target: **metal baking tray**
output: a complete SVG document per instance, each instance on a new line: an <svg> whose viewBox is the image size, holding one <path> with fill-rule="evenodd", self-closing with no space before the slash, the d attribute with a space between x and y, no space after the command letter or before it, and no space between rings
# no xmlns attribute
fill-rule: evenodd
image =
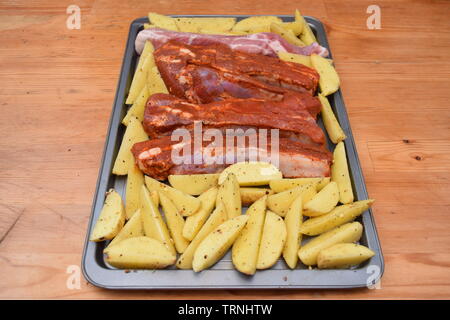
<svg viewBox="0 0 450 320"><path fill-rule="evenodd" d="M363 224L364 230L360 243L372 249L376 254L368 261L350 270L326 270L310 269L300 263L295 270L290 270L281 258L271 269L258 271L252 276L244 275L233 268L230 252L211 268L198 273L188 270L178 270L174 266L160 270L136 270L128 271L116 269L105 262L103 252L107 242L88 242L89 235L100 213L108 189L113 188L124 197L125 191L126 177L115 176L111 172L125 129L121 122L126 113L128 106L124 103L139 58L134 49L134 43L138 32L143 29L143 24L148 22L148 18L140 18L133 21L130 28L110 122L90 218L82 258L82 268L85 278L92 284L99 287L111 289L262 289L266 288L297 289L356 288L375 284L382 276L384 269L384 262L374 222L372 210L365 211L357 220ZM347 137L345 143L351 177L356 201L368 198L365 184L341 91L341 89L330 97L330 103ZM315 18L305 17L316 36L319 43L330 51L323 24ZM285 21L294 21L292 16L283 15L279 18ZM195 17L227 17L223 15L197 15ZM248 15L237 15L238 20L249 17ZM333 150L333 145L328 139L328 147ZM176 17L193 17L189 15L177 15ZM319 119L319 124L323 130L323 125Z"/></svg>

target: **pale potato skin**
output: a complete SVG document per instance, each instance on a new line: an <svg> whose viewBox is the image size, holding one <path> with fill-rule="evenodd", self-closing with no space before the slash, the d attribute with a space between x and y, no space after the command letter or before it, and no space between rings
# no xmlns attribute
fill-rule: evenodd
<svg viewBox="0 0 450 320"><path fill-rule="evenodd" d="M312 54L310 57L312 66L320 75L319 84L320 89L323 96L327 96L335 92L339 89L340 84L340 80L338 75L335 69L331 63L327 59L316 54Z"/></svg>
<svg viewBox="0 0 450 320"><path fill-rule="evenodd" d="M107 253L106 260L108 263L115 267L123 269L159 269L164 268L175 263L176 255L171 252L160 242L148 237L142 236L140 237L135 237L126 239L121 241L110 248Z"/></svg>
<svg viewBox="0 0 450 320"><path fill-rule="evenodd" d="M142 65L137 68L134 74L133 78L127 98L126 104L133 104L138 96L141 92L142 88L147 84L147 80L149 71L150 70L155 67L155 61L153 55L154 50L150 50L150 52L144 57L139 58L143 60Z"/></svg>
<svg viewBox="0 0 450 320"><path fill-rule="evenodd" d="M112 173L116 175L127 175L129 170L135 166L135 160L133 155L131 152L131 148L135 143L148 140L148 136L145 132L141 123L134 115L130 119L124 135L122 141L118 154L113 167Z"/></svg>
<svg viewBox="0 0 450 320"><path fill-rule="evenodd" d="M112 246L123 240L134 237L144 236L144 232L143 230L141 212L139 208L132 216L131 218L109 244L108 247L105 248L104 253L106 253L109 249Z"/></svg>
<svg viewBox="0 0 450 320"><path fill-rule="evenodd" d="M258 257L258 253L260 245L266 212L266 204L267 196L264 196L249 207L246 213L249 217L248 221L233 245L232 250L232 262L236 269L241 272L248 275L253 275L256 271L256 266Z"/></svg>
<svg viewBox="0 0 450 320"><path fill-rule="evenodd" d="M283 250L283 257L285 261L289 268L293 269L297 266L298 258L298 253L300 245L302 239L302 235L300 232L300 227L302 223L303 218L302 214L303 208L303 201L301 196L298 196L290 206L285 218L285 222L287 230L286 244Z"/></svg>
<svg viewBox="0 0 450 320"><path fill-rule="evenodd" d="M115 237L119 232L122 228L125 222L125 211L121 196L114 190L112 189L108 191L106 197L105 202L101 211L98 219L91 234L90 241L94 241L96 242L105 240L109 240Z"/></svg>
<svg viewBox="0 0 450 320"><path fill-rule="evenodd" d="M176 254L176 252L173 241L170 236L167 226L164 221L157 206L156 206L151 197L149 192L145 186L142 186L141 193L141 214L144 232L145 236L153 238L159 241L165 245L168 249L168 250L174 254Z"/></svg>
<svg viewBox="0 0 450 320"><path fill-rule="evenodd" d="M176 264L177 268L182 269L192 269L192 263L195 251L200 243L213 231L220 225L228 219L226 211L223 202L219 201L215 210L211 214L208 219L183 253L179 258Z"/></svg>
<svg viewBox="0 0 450 320"><path fill-rule="evenodd" d="M345 223L349 222L353 220L360 215L370 207L374 201L373 199L369 199L355 202L350 204L338 206L330 212L326 214L316 217L311 218L304 222L301 227L300 231L304 234L311 236L317 235L328 231Z"/></svg>
<svg viewBox="0 0 450 320"><path fill-rule="evenodd" d="M195 252L192 265L195 272L198 272L207 268L208 268L217 262L228 250L239 235L241 231L245 226L249 218L249 215L240 215L228 220L219 226L204 239L198 246Z"/></svg>
<svg viewBox="0 0 450 320"><path fill-rule="evenodd" d="M136 98L132 106L127 112L127 113L122 122L123 125L127 126L130 119L133 116L137 117L141 123L143 120L146 103L149 97L149 89L146 83Z"/></svg>
<svg viewBox="0 0 450 320"><path fill-rule="evenodd" d="M363 229L363 226L358 222L351 222L343 225L324 233L319 236L312 239L306 244L302 246L298 252L298 255L303 264L310 266L316 265L318 256L321 251L334 245L340 243L350 243L358 241L361 237Z"/></svg>
<svg viewBox="0 0 450 320"><path fill-rule="evenodd" d="M179 30L183 32L192 32L197 33L202 32L207 32L211 33L216 32L226 32L230 31L236 22L236 18L175 18L176 23Z"/></svg>
<svg viewBox="0 0 450 320"><path fill-rule="evenodd" d="M182 234L185 222L183 218L179 213L174 203L167 197L163 191L159 191L160 202L164 213L171 238L173 239L176 250L179 253L183 253L189 244L188 240L184 238Z"/></svg>
<svg viewBox="0 0 450 320"><path fill-rule="evenodd" d="M274 194L274 191L270 189L266 188L245 187L241 187L240 190L241 201L243 206L250 205L262 197L266 195L270 195Z"/></svg>
<svg viewBox="0 0 450 320"><path fill-rule="evenodd" d="M322 215L327 213L334 209L339 201L339 190L336 182L331 182L313 197L310 201L305 204L304 209L304 215L312 217Z"/></svg>
<svg viewBox="0 0 450 320"><path fill-rule="evenodd" d="M201 194L198 198L201 202L201 206L199 210L194 214L188 217L185 222L183 230L183 237L191 241L194 238L208 218L215 206L218 191L218 187L213 187Z"/></svg>
<svg viewBox="0 0 450 320"><path fill-rule="evenodd" d="M332 142L336 144L346 139L346 136L339 123L335 115L327 98L323 95L319 93L318 97L321 103L321 114L323 122L329 137Z"/></svg>
<svg viewBox="0 0 450 320"><path fill-rule="evenodd" d="M151 12L148 15L148 16L150 23L160 28L161 28L174 31L179 31L174 18L167 16Z"/></svg>
<svg viewBox="0 0 450 320"><path fill-rule="evenodd" d="M178 190L156 180L148 176L145 176L145 183L148 189L151 190L164 191L169 198L174 203L181 215L185 216L189 216L195 213L199 210L201 204L200 200L179 190Z"/></svg>
<svg viewBox="0 0 450 320"><path fill-rule="evenodd" d="M324 187L331 181L331 177L324 177L322 178L288 178L271 180L269 184L270 188L276 193L279 193L288 190L292 189L301 185L312 183L316 184L317 191L320 191Z"/></svg>
<svg viewBox="0 0 450 320"><path fill-rule="evenodd" d="M337 269L348 268L352 266L358 265L374 256L375 252L364 246L352 243L340 243L342 244L337 244L325 249L320 251L317 260L317 265L319 269Z"/></svg>
<svg viewBox="0 0 450 320"><path fill-rule="evenodd" d="M194 174L190 175L169 175L168 179L171 186L187 194L194 195L199 195L203 193L209 189L218 185L218 179L220 174Z"/></svg>
<svg viewBox="0 0 450 320"><path fill-rule="evenodd" d="M305 44L298 38L296 36L293 31L289 29L285 29L283 24L273 23L270 26L270 31L279 35L283 38L288 42L294 45L299 46L305 46Z"/></svg>
<svg viewBox="0 0 450 320"><path fill-rule="evenodd" d="M267 185L271 180L276 179L281 179L282 175L281 171L273 165L269 163L263 162L239 162L227 167L224 171L220 174L218 182L219 184L223 184L229 174L232 173L235 175L238 182L240 186L256 186Z"/></svg>
<svg viewBox="0 0 450 320"><path fill-rule="evenodd" d="M344 142L342 141L337 144L333 153L333 163L331 167L331 175L332 181L334 181L338 184L340 196L340 203L347 204L353 202L354 198L350 176L348 166L346 155Z"/></svg>
<svg viewBox="0 0 450 320"><path fill-rule="evenodd" d="M283 217L287 214L289 208L293 201L300 196L302 197L302 201L306 203L315 196L317 192L315 183L311 183L307 184L301 185L292 189L288 190L269 196L267 202L267 207L272 211L278 214Z"/></svg>
<svg viewBox="0 0 450 320"><path fill-rule="evenodd" d="M157 67L155 66L148 70L147 77L147 84L150 96L157 93L168 93L168 90L163 80Z"/></svg>
<svg viewBox="0 0 450 320"><path fill-rule="evenodd" d="M126 187L126 198L125 205L126 219L129 220L132 216L140 207L140 195L141 189L144 184L144 175L135 164L128 172Z"/></svg>
<svg viewBox="0 0 450 320"><path fill-rule="evenodd" d="M307 45L309 45L313 43L313 42L317 42L316 38L315 38L314 34L308 24L304 18L301 14L299 10L295 10L295 21L301 24L302 24L302 34L301 32L300 39Z"/></svg>
<svg viewBox="0 0 450 320"><path fill-rule="evenodd" d="M270 27L271 23L280 23L284 22L279 18L274 16L254 16L252 17L246 18L237 22L232 29L232 31L237 31L253 33L256 32L270 32Z"/></svg>
<svg viewBox="0 0 450 320"><path fill-rule="evenodd" d="M267 211L265 220L263 230L258 256L256 267L258 269L267 269L273 266L277 261L281 255L286 242L287 232L286 225L281 217L271 211Z"/></svg>
<svg viewBox="0 0 450 320"><path fill-rule="evenodd" d="M311 59L310 61L310 56L300 55L287 52L280 52L282 51L278 52L278 56L281 60L289 62L292 62L304 65L308 67L312 68Z"/></svg>
<svg viewBox="0 0 450 320"><path fill-rule="evenodd" d="M233 218L242 214L242 206L239 185L237 181L236 176L231 172L226 178L223 184L219 185L219 190L217 195L216 206L218 201L223 201L226 209L227 213L229 219Z"/></svg>

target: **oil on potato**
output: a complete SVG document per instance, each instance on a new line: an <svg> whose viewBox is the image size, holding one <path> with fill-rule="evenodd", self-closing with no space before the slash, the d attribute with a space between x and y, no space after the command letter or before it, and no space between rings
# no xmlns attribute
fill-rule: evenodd
<svg viewBox="0 0 450 320"><path fill-rule="evenodd" d="M271 32L279 35L289 43L298 46L305 46L305 44L298 38L296 36L292 30L284 28L283 24L273 23L270 26L270 30Z"/></svg>
<svg viewBox="0 0 450 320"><path fill-rule="evenodd" d="M236 18L207 18L204 17L200 18L176 18L174 19L179 30L183 32L189 32L198 33L202 31L205 32L227 32L232 29L236 22Z"/></svg>
<svg viewBox="0 0 450 320"><path fill-rule="evenodd" d="M249 218L249 215L240 215L228 220L219 226L204 239L202 241L198 246L195 252L192 265L195 272L198 272L211 266L224 256L227 251L232 245L246 224Z"/></svg>
<svg viewBox="0 0 450 320"><path fill-rule="evenodd" d="M220 174L218 182L221 184L224 182L229 173L234 173L238 182L240 186L256 186L267 185L271 180L276 179L282 179L282 174L280 170L272 164L264 162L240 162L232 165L228 167Z"/></svg>
<svg viewBox="0 0 450 320"><path fill-rule="evenodd" d="M191 195L199 195L209 189L218 185L219 174L189 174L185 175L169 175L168 180L172 187L179 190Z"/></svg>
<svg viewBox="0 0 450 320"><path fill-rule="evenodd" d="M286 225L283 219L279 216L271 211L267 211L266 214L261 240L258 256L256 267L258 269L267 269L273 266L281 255L286 242L287 232Z"/></svg>
<svg viewBox="0 0 450 320"><path fill-rule="evenodd" d="M316 54L312 54L310 57L313 68L318 72L320 76L319 81L319 85L321 92L322 96L327 96L335 92L339 89L340 84L340 80L338 75L335 69L331 63L327 59Z"/></svg>
<svg viewBox="0 0 450 320"><path fill-rule="evenodd" d="M242 206L240 194L240 190L238 182L235 175L231 172L226 178L223 184L220 185L219 190L217 196L217 201L223 201L227 212L228 218L233 218L239 215L241 215L242 211Z"/></svg>
<svg viewBox="0 0 450 320"><path fill-rule="evenodd" d="M334 245L340 243L350 243L355 242L359 240L362 234L363 226L358 222L351 222L353 223L348 223L333 229L316 237L312 239L306 244L301 247L298 253L299 257L303 264L309 266L316 265L318 256L321 251Z"/></svg>
<svg viewBox="0 0 450 320"><path fill-rule="evenodd" d="M132 116L135 116L138 120L142 122L143 120L146 103L149 97L149 90L147 84L145 84L138 96L135 100L133 104L127 112L127 113L122 122L123 125L127 126L129 121Z"/></svg>
<svg viewBox="0 0 450 320"><path fill-rule="evenodd" d="M109 244L104 251L106 254L110 247L119 242L126 239L140 236L144 236L144 232L143 230L141 212L139 208L132 216L131 218Z"/></svg>
<svg viewBox="0 0 450 320"><path fill-rule="evenodd" d="M293 202L290 206L288 211L286 215L285 221L287 232L286 242L285 246L283 250L283 257L285 261L289 268L293 269L297 266L298 258L298 253L300 245L302 239L302 235L300 232L300 227L302 223L303 218L302 213L303 207L302 202L302 196L298 196Z"/></svg>
<svg viewBox="0 0 450 320"><path fill-rule="evenodd" d="M292 178L290 179L288 178L271 180L269 184L270 188L276 193L282 192L287 190L292 189L301 185L312 183L316 184L317 191L320 191L324 187L332 180L329 176L324 178Z"/></svg>
<svg viewBox="0 0 450 320"><path fill-rule="evenodd" d="M161 28L174 31L179 31L174 18L167 16L151 12L148 15L148 16L150 23L160 28Z"/></svg>
<svg viewBox="0 0 450 320"><path fill-rule="evenodd" d="M312 68L312 66L310 56L303 55L286 52L280 52L282 51L278 52L278 56L281 60L289 62L292 62L304 65L308 67Z"/></svg>
<svg viewBox="0 0 450 320"><path fill-rule="evenodd" d="M144 175L135 164L128 172L127 180L126 185L126 199L125 203L126 219L129 220L132 216L140 207L140 193L141 189L144 184Z"/></svg>
<svg viewBox="0 0 450 320"><path fill-rule="evenodd" d="M286 215L290 206L294 201L296 199L301 196L304 203L305 203L312 199L317 193L316 188L316 183L312 182L312 183L305 184L273 195L269 196L267 202L267 207L272 211L278 214L283 217Z"/></svg>
<svg viewBox="0 0 450 320"><path fill-rule="evenodd" d="M249 33L266 32L270 32L270 27L271 23L277 23L281 24L283 22L280 18L273 16L255 16L243 19L237 22L232 29L232 31L241 31Z"/></svg>
<svg viewBox="0 0 450 320"><path fill-rule="evenodd" d="M112 189L108 191L106 197L105 202L90 237L90 240L98 242L99 241L108 240L114 238L119 232L122 228L125 222L125 211L121 196L114 190Z"/></svg>
<svg viewBox="0 0 450 320"><path fill-rule="evenodd" d="M352 243L340 243L320 251L317 260L317 265L319 269L337 269L348 268L359 264L369 259L375 255L373 251L368 248L364 246Z"/></svg>
<svg viewBox="0 0 450 320"><path fill-rule="evenodd" d="M274 194L274 191L270 189L266 188L245 187L241 187L240 190L241 201L243 206L251 205L253 203L262 197L266 195L270 195Z"/></svg>
<svg viewBox="0 0 450 320"><path fill-rule="evenodd" d="M322 215L331 211L336 206L339 201L339 190L336 182L332 181L318 193L309 201L305 204L304 208L305 210L304 215L312 217Z"/></svg>
<svg viewBox="0 0 450 320"><path fill-rule="evenodd" d="M321 103L321 114L323 122L329 137L332 142L336 144L346 139L346 136L339 123L336 118L334 113L327 98L321 94L319 94L318 97Z"/></svg>
<svg viewBox="0 0 450 320"><path fill-rule="evenodd" d="M344 142L341 141L337 144L333 153L333 162L331 168L331 179L337 183L339 189L340 201L341 203L346 204L353 202L354 198L350 176L348 166Z"/></svg>
<svg viewBox="0 0 450 320"><path fill-rule="evenodd" d="M299 10L295 10L295 21L301 24L302 24L302 32L300 38L306 45L309 45L317 41L312 30L311 29L309 25L301 14Z"/></svg>

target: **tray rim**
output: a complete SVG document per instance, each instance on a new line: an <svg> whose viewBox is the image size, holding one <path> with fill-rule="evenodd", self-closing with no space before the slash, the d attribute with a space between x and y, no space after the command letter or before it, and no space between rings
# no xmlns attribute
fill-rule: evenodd
<svg viewBox="0 0 450 320"><path fill-rule="evenodd" d="M107 185L111 172L111 164L105 163L105 159L114 152L115 143L120 126L122 110L124 103L125 88L127 84L124 76L131 66L133 55L126 54L134 51L134 33L139 30L143 23L148 22L148 17L134 19L130 25L120 72L108 128L95 191L84 244L81 264L83 275L88 282L100 288L120 290L156 290L160 289L171 290L209 290L232 289L287 289L343 289L367 287L367 283L335 284L274 284L244 284L218 285L210 284L201 286L183 285L130 285L125 283L121 284L108 284L106 275L120 276L125 279L131 274L154 272L163 272L174 271L178 273L183 272L192 272L192 270L170 270L164 269L155 271L147 270L132 271L127 273L123 270L117 270L102 268L97 264L93 265L95 257L88 257L88 254L96 244L89 241L89 235L94 223L95 213L99 211L99 203L104 201L99 201L99 195L102 184ZM354 139L342 95L341 88L331 96L333 100L332 106L336 105L337 101L340 105L340 115L336 114L341 125L348 135L346 141L352 142L345 144L348 158L350 163L350 170L353 174L356 169L359 181L355 181L355 176L352 180L354 184L358 183L358 197L368 198L368 195ZM383 276L385 267L384 260L372 210L371 208L362 215L364 229L371 232L371 248L376 250L376 255L372 258L379 269L378 275L372 283L378 282ZM362 273L368 266L350 270L315 270L301 269L287 270L271 269L260 271L260 273L264 272L275 273L285 272L287 274L295 272L312 273L319 272L319 277L329 274L338 277L344 273L347 275L352 272ZM305 20L316 29L320 44L328 49L332 58L331 52L324 26L319 19L309 16L305 16ZM243 18L261 15L170 15L174 17L230 17ZM236 270L206 270L201 273L215 272L239 274ZM293 20L293 15L275 15L283 19ZM101 277L93 276L90 272L101 272ZM369 231L365 226L369 223Z"/></svg>

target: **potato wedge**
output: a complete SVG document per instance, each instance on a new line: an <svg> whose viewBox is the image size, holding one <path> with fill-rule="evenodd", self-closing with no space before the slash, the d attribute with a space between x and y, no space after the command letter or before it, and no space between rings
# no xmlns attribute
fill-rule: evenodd
<svg viewBox="0 0 450 320"><path fill-rule="evenodd" d="M298 251L299 251L302 238L302 234L300 232L300 227L302 223L303 219L302 213L303 209L302 201L302 197L300 194L293 202L290 206L288 211L286 215L285 221L287 232L286 242L285 246L283 250L283 257L287 265L293 270L297 265L298 259Z"/></svg>
<svg viewBox="0 0 450 320"><path fill-rule="evenodd" d="M272 164L264 162L258 162L240 162L232 165L223 170L219 177L218 184L222 184L225 180L229 173L234 173L240 186L254 186L267 185L271 180L276 179L282 179L282 174L280 170Z"/></svg>
<svg viewBox="0 0 450 320"><path fill-rule="evenodd" d="M295 20L292 22L283 22L283 27L286 29L292 30L296 37L297 36L301 35L301 34L303 30L304 26L302 21L298 19L299 12L297 11L295 14Z"/></svg>
<svg viewBox="0 0 450 320"><path fill-rule="evenodd" d="M274 33L279 35L289 43L298 46L305 46L305 45L300 39L296 37L293 31L289 29L284 29L283 24L273 23L270 26L270 32Z"/></svg>
<svg viewBox="0 0 450 320"><path fill-rule="evenodd" d="M305 204L304 209L304 215L312 217L322 215L327 213L334 209L339 201L339 190L336 182L332 181L318 193L309 201Z"/></svg>
<svg viewBox="0 0 450 320"><path fill-rule="evenodd" d="M107 252L106 261L113 266L122 269L159 269L164 268L175 263L176 259L175 254L169 251L161 242L151 238L143 236L139 237L136 237L125 239L111 247Z"/></svg>
<svg viewBox="0 0 450 320"><path fill-rule="evenodd" d="M213 231L220 225L228 219L226 211L223 202L220 201L217 205L215 210L211 214L208 219L183 253L179 258L176 264L177 268L182 269L192 269L192 263L194 256L196 250L199 244Z"/></svg>
<svg viewBox="0 0 450 320"><path fill-rule="evenodd" d="M229 219L233 218L242 214L242 206L240 194L240 189L236 177L233 173L230 173L225 180L224 183L219 186L217 197L217 202L222 200L226 208L227 214Z"/></svg>
<svg viewBox="0 0 450 320"><path fill-rule="evenodd" d="M339 189L340 199L339 201L344 204L347 204L353 202L354 198L350 176L348 166L344 142L341 141L337 144L333 153L333 163L331 167L331 179L337 183Z"/></svg>
<svg viewBox="0 0 450 320"><path fill-rule="evenodd" d="M192 265L195 272L198 272L207 268L208 268L217 262L227 251L232 245L246 224L249 218L249 215L239 215L223 223L212 232L204 238L197 248L195 252Z"/></svg>
<svg viewBox="0 0 450 320"><path fill-rule="evenodd" d="M158 26L148 23L144 23L144 29L148 29L157 27Z"/></svg>
<svg viewBox="0 0 450 320"><path fill-rule="evenodd" d="M320 191L324 187L332 180L329 176L324 178L301 178L283 179L279 179L271 180L269 184L270 188L276 193L282 192L299 186L311 183L315 183L317 191Z"/></svg>
<svg viewBox="0 0 450 320"><path fill-rule="evenodd" d="M327 59L320 56L316 54L312 54L310 57L312 66L320 75L319 84L320 89L323 96L327 96L335 92L339 89L340 84L340 80L338 75L334 67Z"/></svg>
<svg viewBox="0 0 450 320"><path fill-rule="evenodd" d="M171 186L187 194L194 195L199 195L211 188L218 185L218 179L220 174L193 174L191 175L169 175L168 179Z"/></svg>
<svg viewBox="0 0 450 320"><path fill-rule="evenodd" d="M187 247L189 243L189 241L183 237L183 230L185 222L175 205L165 194L163 191L159 191L160 202L164 213L169 231L172 239L173 239L175 247L178 253L183 253Z"/></svg>
<svg viewBox="0 0 450 320"><path fill-rule="evenodd" d="M321 251L334 245L340 243L350 243L358 241L362 235L363 227L359 222L351 222L353 223L348 223L333 229L316 237L312 239L306 244L301 247L298 253L299 257L303 264L309 266L316 265L318 256Z"/></svg>
<svg viewBox="0 0 450 320"><path fill-rule="evenodd" d="M287 232L286 225L283 219L279 215L267 210L264 224L258 256L256 267L258 269L267 269L273 266L277 261L281 255L286 242Z"/></svg>
<svg viewBox="0 0 450 320"><path fill-rule="evenodd" d="M266 188L241 187L240 189L240 193L242 205L246 206L251 204L253 203L265 195L270 195L274 194L274 191L270 189Z"/></svg>
<svg viewBox="0 0 450 320"><path fill-rule="evenodd" d="M302 32L300 38L306 45L309 45L317 41L312 30L311 29L309 25L301 14L299 10L295 10L295 21L303 25Z"/></svg>
<svg viewBox="0 0 450 320"><path fill-rule="evenodd" d="M161 28L174 31L179 31L174 18L167 16L151 12L148 15L148 16L150 23L160 28Z"/></svg>
<svg viewBox="0 0 450 320"><path fill-rule="evenodd" d="M352 266L358 265L374 256L375 252L364 246L352 243L340 243L320 251L317 260L317 264L319 269L335 269L348 268Z"/></svg>
<svg viewBox="0 0 450 320"><path fill-rule="evenodd" d="M124 226L104 250L104 254L108 252L109 248L121 241L129 238L134 237L144 236L144 232L143 230L141 212L139 208L132 216L131 218Z"/></svg>
<svg viewBox="0 0 450 320"><path fill-rule="evenodd" d="M140 66L138 62L138 66L134 74L133 78L128 94L126 101L126 104L133 104L143 88L147 82L148 75L149 71L155 66L155 61L153 55L154 50L152 46L150 41L147 41L145 46L150 47L146 56L141 55L140 60L144 60Z"/></svg>
<svg viewBox="0 0 450 320"><path fill-rule="evenodd" d="M179 30L183 32L188 32L199 33L201 29L213 32L226 32L232 29L236 22L236 18L205 18L175 18L175 21Z"/></svg>
<svg viewBox="0 0 450 320"><path fill-rule="evenodd" d="M117 235L122 228L125 222L125 211L121 196L114 190L112 189L108 191L106 197L105 202L91 234L90 241L95 241L95 242L112 239Z"/></svg>
<svg viewBox="0 0 450 320"><path fill-rule="evenodd" d="M338 206L330 212L326 214L317 217L311 218L304 222L300 230L304 234L312 236L320 234L328 231L336 227L353 220L360 215L370 207L375 200L370 199L368 200L358 201L353 203L344 205Z"/></svg>
<svg viewBox="0 0 450 320"><path fill-rule="evenodd" d="M145 236L153 238L159 241L166 246L168 250L174 254L176 254L176 252L173 241L170 236L167 226L163 220L163 219L158 208L154 203L151 197L149 192L145 186L142 186L141 193L141 214L144 232Z"/></svg>
<svg viewBox="0 0 450 320"><path fill-rule="evenodd" d="M239 21L233 26L232 31L241 31L250 33L261 32L270 32L270 27L271 23L277 23L281 24L283 22L280 18L273 16L251 16L253 17L246 18Z"/></svg>
<svg viewBox="0 0 450 320"><path fill-rule="evenodd" d="M264 223L266 212L266 206L267 196L264 196L249 207L246 213L249 217L249 219L234 243L232 249L232 262L236 269L241 272L248 275L253 275L256 271L256 267Z"/></svg>
<svg viewBox="0 0 450 320"><path fill-rule="evenodd" d="M168 90L163 80L157 67L155 66L151 68L150 68L147 75L147 84L149 92L149 96L150 96L156 93L168 93Z"/></svg>
<svg viewBox="0 0 450 320"><path fill-rule="evenodd" d="M303 202L307 202L315 196L317 192L316 189L316 183L312 182L312 183L301 185L297 187L269 196L267 202L267 207L272 211L278 214L283 217L287 214L289 208L296 198L300 196L302 197Z"/></svg>
<svg viewBox="0 0 450 320"><path fill-rule="evenodd" d="M112 173L116 175L127 175L129 170L135 166L134 156L131 152L131 148L135 143L148 140L148 137L144 130L140 121L134 116L129 118L130 119L124 135L122 141L121 145L116 158L113 169L112 168Z"/></svg>
<svg viewBox="0 0 450 320"><path fill-rule="evenodd" d="M290 53L286 52L281 52L281 50L278 54L279 59L284 60L282 61L292 62L304 65L308 67L312 68L312 66L310 56L308 56L297 54Z"/></svg>
<svg viewBox="0 0 450 320"><path fill-rule="evenodd" d="M321 103L321 114L323 122L329 137L332 142L336 144L346 139L346 136L339 123L336 118L334 113L327 98L321 94L319 94L318 97Z"/></svg>
<svg viewBox="0 0 450 320"><path fill-rule="evenodd" d="M145 175L145 183L148 189L151 190L164 191L166 194L173 202L182 216L189 216L197 212L201 204L200 200L179 190L178 190Z"/></svg>
<svg viewBox="0 0 450 320"><path fill-rule="evenodd" d="M205 222L208 218L215 206L218 191L218 187L213 187L201 194L198 198L201 202L200 209L194 214L188 217L185 222L182 234L185 239L192 240L202 227Z"/></svg>
<svg viewBox="0 0 450 320"><path fill-rule="evenodd" d="M134 164L128 172L127 180L126 185L126 199L125 203L126 219L129 220L132 216L141 206L140 201L140 196L142 187L144 184L144 176L140 169Z"/></svg>
<svg viewBox="0 0 450 320"><path fill-rule="evenodd" d="M158 191L154 190L150 190L152 191L149 191L150 195L151 198L156 207L158 208L160 203L159 199L159 195Z"/></svg>
<svg viewBox="0 0 450 320"><path fill-rule="evenodd" d="M143 121L144 112L147 100L148 100L149 96L149 90L147 84L145 84L138 96L135 100L133 104L129 109L126 115L123 119L121 123L127 126L129 121L132 116L136 117L139 121Z"/></svg>

